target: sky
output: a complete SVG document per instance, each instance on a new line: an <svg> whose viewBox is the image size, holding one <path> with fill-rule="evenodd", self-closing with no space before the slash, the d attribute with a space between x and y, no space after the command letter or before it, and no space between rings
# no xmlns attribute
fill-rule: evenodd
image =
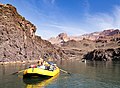
<svg viewBox="0 0 120 88"><path fill-rule="evenodd" d="M37 27L36 35L38 35L42 37L44 39L48 39L51 37L55 37L59 34L62 33L66 33L70 36L77 36L88 33L105 30L110 29L120 29L120 0L0 0L0 3L7 4L11 4L16 7L18 12L24 17L32 23Z"/></svg>

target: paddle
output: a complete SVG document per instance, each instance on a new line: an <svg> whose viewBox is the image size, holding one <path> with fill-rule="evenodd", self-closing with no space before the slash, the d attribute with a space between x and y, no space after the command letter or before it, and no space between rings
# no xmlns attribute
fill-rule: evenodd
<svg viewBox="0 0 120 88"><path fill-rule="evenodd" d="M61 71L70 75L72 74L64 70L59 68L60 70ZM51 62L48 62L48 64L53 65L51 64L55 65L57 65Z"/></svg>
<svg viewBox="0 0 120 88"><path fill-rule="evenodd" d="M72 74L62 69L59 69L63 72L68 74Z"/></svg>
<svg viewBox="0 0 120 88"><path fill-rule="evenodd" d="M23 72L25 70L21 70L13 73L11 74L13 75Z"/></svg>

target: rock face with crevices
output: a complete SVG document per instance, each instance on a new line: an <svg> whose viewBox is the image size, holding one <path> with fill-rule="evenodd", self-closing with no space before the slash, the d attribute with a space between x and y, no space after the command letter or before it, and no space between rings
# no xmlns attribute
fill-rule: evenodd
<svg viewBox="0 0 120 88"><path fill-rule="evenodd" d="M84 54L84 59L94 61L92 60L99 61L112 61L110 60L115 61L120 61L120 48L112 49L114 48L110 49L102 49L94 50L90 52L88 52L85 56Z"/></svg>
<svg viewBox="0 0 120 88"><path fill-rule="evenodd" d="M41 39L41 37L35 35L36 29L36 27L34 25L19 14L18 13L16 9L16 8L9 4L3 5L5 4L0 4L0 62L6 62L21 61L36 60L40 58L41 57L45 59L45 58L54 60L55 59L60 59L64 56L62 51L58 49L58 50L49 42L45 40Z"/></svg>
<svg viewBox="0 0 120 88"><path fill-rule="evenodd" d="M55 38L57 39L51 39L53 40L49 42L51 42L55 45L61 47L61 48L65 55L66 54L69 59L75 59L79 60L83 59L92 60L104 61L113 60L119 60L120 54L119 55L120 41L120 30L118 29L107 29L109 30L105 30L101 32L96 32L88 34L81 36L84 38L81 38L75 37L71 39L69 36L65 37L63 37L67 34L64 33L60 34ZM65 38L70 39L66 41L62 40L65 39ZM57 40L59 39L58 43L57 41L54 42L54 40ZM60 40L61 38L61 42ZM59 36L60 35L62 36Z"/></svg>

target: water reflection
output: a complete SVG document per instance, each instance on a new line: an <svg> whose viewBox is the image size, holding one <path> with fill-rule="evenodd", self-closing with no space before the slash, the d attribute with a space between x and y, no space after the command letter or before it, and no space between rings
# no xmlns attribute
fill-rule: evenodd
<svg viewBox="0 0 120 88"><path fill-rule="evenodd" d="M111 61L103 62L93 62L87 61L86 63L78 61L72 61L64 60L60 62L56 62L56 63L60 68L65 70L71 73L73 75L69 75L65 73L61 72L60 75L54 77L49 79L43 80L37 78L33 79L24 79L22 78L22 74L20 74L21 77L16 76L18 75L11 75L11 73L25 69L30 65L26 63L25 65L21 64L14 64L0 65L0 88L44 88L42 87L49 88L120 88L120 62L114 62L116 61L109 62Z"/></svg>
<svg viewBox="0 0 120 88"><path fill-rule="evenodd" d="M29 78L24 78L23 81L26 85L26 88L45 88L45 86L46 86L53 83L56 79L57 81L57 79L59 75L58 73L56 76L49 78L44 79L46 78L35 77Z"/></svg>

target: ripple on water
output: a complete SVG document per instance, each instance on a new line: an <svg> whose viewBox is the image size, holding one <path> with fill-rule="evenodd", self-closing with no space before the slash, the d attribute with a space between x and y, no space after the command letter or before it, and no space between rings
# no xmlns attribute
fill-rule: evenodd
<svg viewBox="0 0 120 88"><path fill-rule="evenodd" d="M111 80L107 81L109 80L104 80L100 78L96 78L86 77L85 75L77 74L68 75L62 74L64 75L60 75L58 79L52 84L46 87L51 88L120 88L120 82L118 81L116 82L115 80L115 82Z"/></svg>

